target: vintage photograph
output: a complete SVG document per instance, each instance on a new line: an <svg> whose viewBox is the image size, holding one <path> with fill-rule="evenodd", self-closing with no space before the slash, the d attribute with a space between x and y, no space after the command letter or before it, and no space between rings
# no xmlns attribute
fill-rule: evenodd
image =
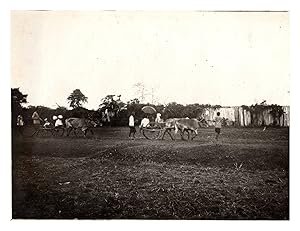
<svg viewBox="0 0 300 231"><path fill-rule="evenodd" d="M10 12L11 105L12 151L11 155L12 195L12 219L100 219L189 220L290 220L289 190L290 168L289 138L290 116L290 46L289 11L138 11L98 10L92 11L16 10Z"/></svg>

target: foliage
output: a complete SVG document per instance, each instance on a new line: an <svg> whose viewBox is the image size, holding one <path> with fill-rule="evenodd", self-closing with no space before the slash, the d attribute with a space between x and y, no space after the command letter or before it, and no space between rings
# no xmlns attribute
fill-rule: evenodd
<svg viewBox="0 0 300 231"><path fill-rule="evenodd" d="M193 104L189 104L185 106L181 104L177 104L176 102L172 102L172 103L167 104L165 108L164 109L164 118L182 118L186 117L193 118L197 118L201 117L204 111L204 109L209 108L211 108L216 109L221 107L220 105L200 104L197 103Z"/></svg>
<svg viewBox="0 0 300 231"><path fill-rule="evenodd" d="M167 104L164 109L164 113L163 117L166 118L180 118L185 117L184 108L185 108L184 105L176 103L177 102L172 102L168 104Z"/></svg>
<svg viewBox="0 0 300 231"><path fill-rule="evenodd" d="M70 107L74 108L81 107L82 107L82 104L88 102L87 99L89 98L85 96L80 90L81 89L75 89L70 95L67 99L70 105Z"/></svg>
<svg viewBox="0 0 300 231"><path fill-rule="evenodd" d="M91 112L87 109L82 107L77 107L69 111L69 117L85 118L88 118L89 116L89 112Z"/></svg>
<svg viewBox="0 0 300 231"><path fill-rule="evenodd" d="M67 108L62 106L58 106L55 110L55 115L63 115L63 116L68 114L68 109Z"/></svg>
<svg viewBox="0 0 300 231"><path fill-rule="evenodd" d="M18 115L18 114L22 114L22 104L28 103L27 102L27 97L28 95L22 93L19 89L20 88L11 88L11 101L12 119L12 126L14 127L16 124L16 119Z"/></svg>
<svg viewBox="0 0 300 231"><path fill-rule="evenodd" d="M258 126L258 119L259 115L263 115L263 113L267 111L272 115L273 119L273 126L278 125L278 122L280 118L284 113L283 107L279 105L275 104L268 105L266 102L266 100L265 100L259 104L257 104L257 103L250 106L243 105L241 106L243 109L248 111L251 112L251 119L252 125Z"/></svg>
<svg viewBox="0 0 300 231"><path fill-rule="evenodd" d="M12 88L11 91L11 95L12 103L15 104L20 104L20 105L24 103L27 103L27 96L29 96L24 94L18 89L20 88Z"/></svg>
<svg viewBox="0 0 300 231"><path fill-rule="evenodd" d="M103 119L103 112L110 117L109 125L124 126L128 125L128 117L131 112L135 112L135 118L138 122L144 117L148 116L150 120L154 120L156 115L147 115L141 110L145 105L153 106L156 110L158 112L162 114L162 119L175 118L183 118L187 117L192 118L198 118L202 117L205 109L217 109L221 107L220 105L200 104L196 103L192 104L184 105L174 102L169 103L165 105L143 104L137 97L125 103L121 100L121 95L108 95L102 99L98 110L89 110L80 106L87 101L87 97L84 96L79 89L74 90L68 98L72 110L69 110L65 107L58 106L55 110L44 106L29 106L26 108L22 107L22 104L27 103L27 95L23 94L17 87L11 90L12 120L14 125L18 114L22 114L25 124L31 124L32 122L31 116L36 109L41 117L42 118L48 118L51 122L53 115L63 115L64 118L72 117L89 118L99 122ZM283 107L276 104L269 105L264 101L258 105L257 103L250 106L244 105L240 106L245 110L251 112L251 125L258 126L265 122L261 118L268 113L273 117L274 125L278 125L281 116L284 114ZM230 121L224 121L224 124L228 125Z"/></svg>
<svg viewBox="0 0 300 231"><path fill-rule="evenodd" d="M269 113L272 115L273 119L273 124L274 126L278 125L279 122L278 122L281 116L283 115L284 111L282 107L283 106L280 106L276 104L272 104L270 107L271 109Z"/></svg>
<svg viewBox="0 0 300 231"><path fill-rule="evenodd" d="M126 105L121 99L121 95L107 95L106 97L101 100L101 104L99 106L98 112L101 113L105 113L105 117L109 117L109 125L115 125L120 119L120 115L121 111L126 110Z"/></svg>
<svg viewBox="0 0 300 231"><path fill-rule="evenodd" d="M117 114L125 105L126 104L122 102L120 98L121 98L121 95L115 96L117 95L107 95L106 97L101 100L102 101L100 105L99 106L99 110L102 111L108 110L109 112L113 112Z"/></svg>

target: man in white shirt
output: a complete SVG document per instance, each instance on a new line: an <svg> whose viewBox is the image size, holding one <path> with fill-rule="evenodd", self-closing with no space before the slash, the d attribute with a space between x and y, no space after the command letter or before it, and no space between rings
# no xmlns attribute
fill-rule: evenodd
<svg viewBox="0 0 300 231"><path fill-rule="evenodd" d="M215 128L216 136L216 140L217 142L221 131L222 121L222 117L220 117L220 112L217 112L217 116L215 118Z"/></svg>
<svg viewBox="0 0 300 231"><path fill-rule="evenodd" d="M135 126L134 116L134 112L132 113L131 114L129 118L129 127L130 129L129 134L129 138L131 138L131 134L133 134L132 138L135 139L135 135L136 131Z"/></svg>
<svg viewBox="0 0 300 231"><path fill-rule="evenodd" d="M55 127L57 128L58 127L63 127L63 121L62 123L63 116L61 115L59 115L55 123Z"/></svg>
<svg viewBox="0 0 300 231"><path fill-rule="evenodd" d="M147 128L145 127L149 126L150 121L149 118L145 117L147 118L143 118L140 125L140 131L141 133L142 128Z"/></svg>
<svg viewBox="0 0 300 231"><path fill-rule="evenodd" d="M157 113L156 117L155 122L160 123L164 121L161 119L161 114L159 113Z"/></svg>

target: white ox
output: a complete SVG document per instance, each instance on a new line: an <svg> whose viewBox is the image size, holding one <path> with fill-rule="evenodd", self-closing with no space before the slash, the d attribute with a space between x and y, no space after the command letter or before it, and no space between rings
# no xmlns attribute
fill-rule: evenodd
<svg viewBox="0 0 300 231"><path fill-rule="evenodd" d="M171 138L173 141L174 139L171 134L171 130L175 130L176 132L176 128L175 125L176 121L183 119L185 118L171 118L167 119L164 123L164 127L163 128L164 130L162 138L163 140L166 133L168 133L168 134Z"/></svg>
<svg viewBox="0 0 300 231"><path fill-rule="evenodd" d="M72 129L77 137L76 131L77 129L81 129L84 134L84 136L85 138L88 130L93 134L92 128L97 126L97 123L89 119L82 118L78 118L72 117L65 120L67 135L68 137Z"/></svg>
<svg viewBox="0 0 300 231"><path fill-rule="evenodd" d="M208 127L208 126L207 122L203 119L199 120L195 119L191 119L186 118L182 119L175 120L175 135L178 131L178 130L180 131L181 139L184 139L183 135L186 130L188 133L188 139L194 140L193 139L198 135L198 131L197 130L201 127ZM190 131L193 135L194 132L194 136L190 137Z"/></svg>

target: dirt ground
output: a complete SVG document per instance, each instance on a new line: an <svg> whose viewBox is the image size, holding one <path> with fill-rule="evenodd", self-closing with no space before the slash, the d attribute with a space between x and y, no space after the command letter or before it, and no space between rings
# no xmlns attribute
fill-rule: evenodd
<svg viewBox="0 0 300 231"><path fill-rule="evenodd" d="M192 141L182 141L178 135L173 142L168 136L165 140L147 140L138 133L135 140L128 139L128 128L103 127L95 129L95 134L87 138L79 137L18 137L13 138L12 168L13 184L12 218L70 219L213 219L289 219L289 128L269 128L264 131L260 128L223 128L219 145L214 142L214 130L210 128L200 130L198 137Z"/></svg>

